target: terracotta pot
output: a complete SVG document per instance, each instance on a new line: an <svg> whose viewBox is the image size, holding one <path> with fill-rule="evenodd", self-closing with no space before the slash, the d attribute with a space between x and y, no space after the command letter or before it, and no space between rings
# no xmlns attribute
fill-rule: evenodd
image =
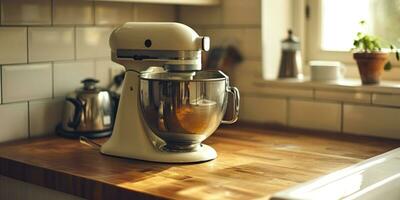
<svg viewBox="0 0 400 200"><path fill-rule="evenodd" d="M387 63L388 57L388 53L384 53L378 52L380 53L354 53L353 56L357 63L360 75L362 82L362 84L366 85L367 84L377 84L380 82L380 78L382 73L384 69L384 65Z"/></svg>

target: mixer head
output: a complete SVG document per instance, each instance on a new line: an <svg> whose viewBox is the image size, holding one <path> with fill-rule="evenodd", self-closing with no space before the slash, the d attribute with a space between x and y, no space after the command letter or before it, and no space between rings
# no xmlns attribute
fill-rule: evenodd
<svg viewBox="0 0 400 200"><path fill-rule="evenodd" d="M114 30L110 37L111 55L113 61L125 66L126 70L131 70L139 72L146 70L149 66L161 66L167 71L181 72L201 70L201 51L208 51L210 46L210 41L208 37L200 36L192 29L184 24L168 22L128 22Z"/></svg>

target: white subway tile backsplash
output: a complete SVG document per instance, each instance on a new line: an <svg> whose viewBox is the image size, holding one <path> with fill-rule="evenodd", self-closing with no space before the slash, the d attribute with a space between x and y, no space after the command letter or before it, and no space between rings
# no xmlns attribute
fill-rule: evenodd
<svg viewBox="0 0 400 200"><path fill-rule="evenodd" d="M262 123L270 123L286 125L287 123L287 99L283 98L256 97L250 96L242 96L241 101L241 108L240 112L239 119L243 121L248 121Z"/></svg>
<svg viewBox="0 0 400 200"><path fill-rule="evenodd" d="M203 29L197 26L191 26L192 29L196 31L195 32L199 34L201 36L206 36Z"/></svg>
<svg viewBox="0 0 400 200"><path fill-rule="evenodd" d="M179 13L179 21L185 24L194 25L192 24L199 25L218 24L222 24L222 7L220 6L180 6Z"/></svg>
<svg viewBox="0 0 400 200"><path fill-rule="evenodd" d="M244 56L248 59L256 59L261 60L261 52L262 47L261 42L261 29L259 28L254 28L252 29L245 29L244 32L243 50Z"/></svg>
<svg viewBox="0 0 400 200"><path fill-rule="evenodd" d="M29 101L29 119L30 121L29 126L30 137L35 137L54 134L56 125L61 121L62 116L64 99L62 98L58 98L56 99L49 99L33 101Z"/></svg>
<svg viewBox="0 0 400 200"><path fill-rule="evenodd" d="M82 87L81 81L86 78L95 78L95 64L93 60L80 60L76 61L68 61L54 62L54 97L63 97L67 94L74 91L76 89Z"/></svg>
<svg viewBox="0 0 400 200"><path fill-rule="evenodd" d="M0 81L0 105L1 105L3 97L2 96L2 82L1 84L2 81ZM2 70L0 70L0 80L1 80L2 72Z"/></svg>
<svg viewBox="0 0 400 200"><path fill-rule="evenodd" d="M251 76L255 78L262 78L262 73L261 75L262 67L262 62L259 60L252 60L244 59L242 62L237 65L234 69L234 71L238 71L239 75L240 74L246 73L246 71L250 71Z"/></svg>
<svg viewBox="0 0 400 200"><path fill-rule="evenodd" d="M0 64L22 63L26 63L27 61L27 28L25 27L1 27L0 30Z"/></svg>
<svg viewBox="0 0 400 200"><path fill-rule="evenodd" d="M169 22L176 21L177 16L176 15L176 7L173 5L168 5L148 4L135 4L133 13L134 13L134 21L141 22Z"/></svg>
<svg viewBox="0 0 400 200"><path fill-rule="evenodd" d="M296 97L313 98L313 90L311 89L296 88L288 87L275 87L271 86L273 87L263 87L259 88L259 93L262 94L273 95L289 97Z"/></svg>
<svg viewBox="0 0 400 200"><path fill-rule="evenodd" d="M95 62L95 71L96 69L95 75L96 79L100 80L99 81L98 86L105 87L109 86L115 73L112 72L114 72L113 70L117 71L117 75L125 70L124 67L114 62L113 62L109 59L97 59Z"/></svg>
<svg viewBox="0 0 400 200"><path fill-rule="evenodd" d="M378 105L393 106L400 107L400 95L392 94L373 94L372 97L372 103Z"/></svg>
<svg viewBox="0 0 400 200"><path fill-rule="evenodd" d="M102 58L106 57L109 58L111 53L108 40L113 29L112 27L76 27L76 59L93 58Z"/></svg>
<svg viewBox="0 0 400 200"><path fill-rule="evenodd" d="M224 0L223 3L223 20L224 24L232 24L259 25L261 21L261 0Z"/></svg>
<svg viewBox="0 0 400 200"><path fill-rule="evenodd" d="M236 47L243 55L243 48L244 36L243 38L244 33L245 33L243 29L228 29L230 28L224 29L218 29L212 28L214 29L203 29L203 34L210 37L210 42L211 47L218 47L222 46L225 47L229 45Z"/></svg>
<svg viewBox="0 0 400 200"><path fill-rule="evenodd" d="M245 58L243 63L234 68L224 69L231 79L231 85L237 86L242 93L240 120L264 123L274 123L303 128L327 130L340 132L342 127L344 132L396 138L400 138L400 126L397 122L400 117L400 105L400 95L385 93L353 92L317 89L294 87L256 86L254 82L262 79L261 52L261 0L221 0L221 5L213 6L178 6L172 5L89 1L83 0L0 0L0 17L1 25L7 25L0 28L0 63L1 67L0 98L4 104L0 104L0 141L5 141L28 137L28 132L33 137L52 134L56 125L61 119L64 96L82 86L81 81L85 78L96 78L100 80L99 86L106 88L116 73L125 69L110 60L109 37L115 26L128 21L178 21L192 26L202 35L210 35L212 47L233 45ZM29 62L45 62L56 61L53 66L49 63L22 64ZM341 105L339 102L349 102L366 105ZM52 99L53 95L60 98ZM338 102L323 102L326 100ZM49 26L53 24L62 26ZM28 102L14 103L22 101Z"/></svg>
<svg viewBox="0 0 400 200"><path fill-rule="evenodd" d="M345 104L344 107L343 132L349 133L353 133L365 135L369 135L381 137L395 138L400 139L400 125L399 121L400 117L400 109L394 108L376 107L372 106L356 105L349 105Z"/></svg>
<svg viewBox="0 0 400 200"><path fill-rule="evenodd" d="M261 73L262 68L261 63L260 61L244 60L245 61L233 69L231 69L232 73L228 74L230 78L230 81L232 85L238 87L241 93L260 93L261 88L254 85L254 82L258 80L260 81L262 80Z"/></svg>
<svg viewBox="0 0 400 200"><path fill-rule="evenodd" d="M81 0L53 0L53 24L58 25L81 25L94 24L94 10L93 1Z"/></svg>
<svg viewBox="0 0 400 200"><path fill-rule="evenodd" d="M6 25L51 25L51 0L1 0L1 24Z"/></svg>
<svg viewBox="0 0 400 200"><path fill-rule="evenodd" d="M111 81L111 70L113 63L113 62L108 59L101 59L95 61L95 76L98 81L99 79L99 83L96 85L103 87L107 87Z"/></svg>
<svg viewBox="0 0 400 200"><path fill-rule="evenodd" d="M15 65L8 65L2 66L2 77L3 99L3 103L15 102L20 101L25 101L35 99L48 98L52 97L52 70L51 63L37 63L39 64Z"/></svg>
<svg viewBox="0 0 400 200"><path fill-rule="evenodd" d="M289 99L289 126L304 128L312 129L316 129L340 132L341 130L341 104L337 103L317 102Z"/></svg>
<svg viewBox="0 0 400 200"><path fill-rule="evenodd" d="M364 103L370 103L371 101L371 94L369 93L355 92L341 92L337 91L321 90L316 90L315 93L315 98L318 99L331 100L345 102Z"/></svg>
<svg viewBox="0 0 400 200"><path fill-rule="evenodd" d="M132 21L132 5L134 5L129 3L111 2L95 2L95 24L98 25L115 25L122 24L126 22Z"/></svg>
<svg viewBox="0 0 400 200"><path fill-rule="evenodd" d="M28 106L26 101L22 103L4 104L0 105L0 128L1 126L0 133L0 142L2 142L19 139L28 138Z"/></svg>
<svg viewBox="0 0 400 200"><path fill-rule="evenodd" d="M74 27L29 27L28 30L28 40L29 58L29 62L50 61L66 60L70 59L74 59Z"/></svg>

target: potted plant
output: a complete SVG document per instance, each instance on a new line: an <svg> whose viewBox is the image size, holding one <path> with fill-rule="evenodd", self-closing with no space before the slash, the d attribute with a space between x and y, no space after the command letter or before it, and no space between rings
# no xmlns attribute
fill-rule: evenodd
<svg viewBox="0 0 400 200"><path fill-rule="evenodd" d="M353 51L353 58L356 60L362 82L362 84L378 84L380 80L380 77L384 69L388 71L391 67L391 64L388 59L390 53L395 53L396 59L399 60L399 50L393 45L389 44L390 50L388 51L382 51L382 41L376 36L361 32L358 32L356 38L353 43L354 46ZM365 25L365 21L360 21L361 26Z"/></svg>

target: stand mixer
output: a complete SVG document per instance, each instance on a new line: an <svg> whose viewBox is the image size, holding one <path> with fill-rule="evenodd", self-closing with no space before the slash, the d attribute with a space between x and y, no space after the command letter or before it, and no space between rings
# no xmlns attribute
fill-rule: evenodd
<svg viewBox="0 0 400 200"><path fill-rule="evenodd" d="M114 156L157 162L176 163L185 163L207 161L217 158L216 151L211 147L201 143L216 130L220 123L232 124L237 120L239 109L239 91L234 87L230 87L228 77L220 71L201 71L201 52L209 49L210 42L208 37L200 37L194 30L187 26L179 23L128 22L114 30L110 37L111 55L113 61L122 65L127 69L113 132L111 137L100 149L101 153ZM234 109L233 118L227 121L222 120L225 112L229 95L232 95Z"/></svg>

